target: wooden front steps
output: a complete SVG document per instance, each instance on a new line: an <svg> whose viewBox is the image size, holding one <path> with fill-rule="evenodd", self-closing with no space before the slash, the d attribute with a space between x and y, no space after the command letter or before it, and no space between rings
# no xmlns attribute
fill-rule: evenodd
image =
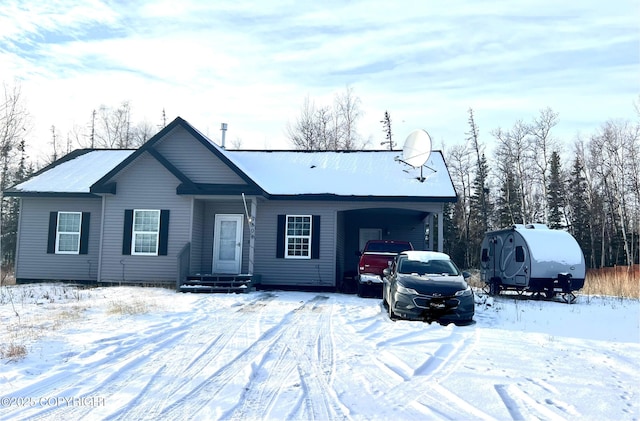
<svg viewBox="0 0 640 421"><path fill-rule="evenodd" d="M213 293L217 292L226 293L244 293L249 292L259 277L258 275L246 274L196 274L194 275L188 275L178 290L181 292L206 293Z"/></svg>

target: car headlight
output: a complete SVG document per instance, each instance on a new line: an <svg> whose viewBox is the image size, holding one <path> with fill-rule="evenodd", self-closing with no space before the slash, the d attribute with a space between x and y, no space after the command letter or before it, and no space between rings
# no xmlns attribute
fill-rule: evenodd
<svg viewBox="0 0 640 421"><path fill-rule="evenodd" d="M419 293L415 290L414 289L405 287L400 284L397 284L397 292L399 293L413 295L419 295Z"/></svg>
<svg viewBox="0 0 640 421"><path fill-rule="evenodd" d="M466 296L471 296L473 293L471 287L467 286L467 288L463 290L457 291L455 294L455 296L461 297Z"/></svg>

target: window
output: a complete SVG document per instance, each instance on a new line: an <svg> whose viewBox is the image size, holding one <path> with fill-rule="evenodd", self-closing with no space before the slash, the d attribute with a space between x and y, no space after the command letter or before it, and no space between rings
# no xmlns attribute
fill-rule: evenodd
<svg viewBox="0 0 640 421"><path fill-rule="evenodd" d="M132 242L132 254L137 255L158 255L160 219L160 210L133 210Z"/></svg>
<svg viewBox="0 0 640 421"><path fill-rule="evenodd" d="M57 229L55 252L61 254L79 254L80 247L81 225L82 214L79 212L58 212Z"/></svg>
<svg viewBox="0 0 640 421"><path fill-rule="evenodd" d="M312 217L309 215L287 215L286 226L286 258L296 258L309 259L311 256L310 252L312 227Z"/></svg>
<svg viewBox="0 0 640 421"><path fill-rule="evenodd" d="M78 212L62 211L60 212L50 212L49 219L49 226L47 248L47 254L88 254L88 243L90 216L90 212Z"/></svg>
<svg viewBox="0 0 640 421"><path fill-rule="evenodd" d="M170 212L168 209L160 210L141 210L125 209L124 214L122 253L124 255L163 256L168 255L169 235L169 220Z"/></svg>
<svg viewBox="0 0 640 421"><path fill-rule="evenodd" d="M295 259L320 259L320 215L277 215L277 227L276 258Z"/></svg>
<svg viewBox="0 0 640 421"><path fill-rule="evenodd" d="M524 262L525 260L524 248L521 246L516 246L515 254L515 258L516 262Z"/></svg>

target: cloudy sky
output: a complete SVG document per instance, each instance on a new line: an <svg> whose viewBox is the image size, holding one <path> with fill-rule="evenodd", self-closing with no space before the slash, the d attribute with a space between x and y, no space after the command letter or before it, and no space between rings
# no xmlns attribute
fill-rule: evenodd
<svg viewBox="0 0 640 421"><path fill-rule="evenodd" d="M30 142L47 149L52 124L62 136L74 127L88 127L92 110L102 105L115 106L130 100L134 120L160 124L163 108L170 120L179 115L213 139L220 139L220 122L228 123L227 140L240 139L243 148L266 149L290 148L285 131L287 122L296 120L306 95L318 105L330 105L335 95L350 86L360 101L364 115L358 131L377 149L384 138L380 121L387 109L391 114L394 137L401 142L412 129L426 128L438 148L463 142L467 129L468 108L473 108L483 141L490 141L492 128L510 128L518 119L530 121L546 106L560 113L556 136L569 143L578 133L589 134L610 118L636 119L633 103L640 92L640 4L637 0L529 1L405 1L351 0L305 1L283 0L256 1L0 0L0 77L5 84L19 81L33 120Z"/></svg>

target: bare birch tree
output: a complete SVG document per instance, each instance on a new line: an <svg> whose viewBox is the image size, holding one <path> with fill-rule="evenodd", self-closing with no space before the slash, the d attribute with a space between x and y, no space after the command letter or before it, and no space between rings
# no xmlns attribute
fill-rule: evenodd
<svg viewBox="0 0 640 421"><path fill-rule="evenodd" d="M531 137L532 157L537 170L532 177L535 181L535 186L542 190L541 195L542 200L546 201L549 196L548 188L549 184L549 176L550 164L553 151L559 151L559 142L552 136L551 131L558 123L558 113L554 112L551 108L544 108L528 127L528 132ZM547 202L541 208L544 213L542 217L542 221L548 221L548 216L547 211L549 207Z"/></svg>
<svg viewBox="0 0 640 421"><path fill-rule="evenodd" d="M3 81L2 88L2 96L0 100L0 191L3 191L24 178L27 174L25 170L25 139L30 129L30 117L25 105L25 101L19 84L9 85ZM16 198L1 196L0 205L0 247L2 270L2 277L6 276L7 272L4 265L13 265L17 232L18 210Z"/></svg>
<svg viewBox="0 0 640 421"><path fill-rule="evenodd" d="M353 90L349 86L344 93L335 96L333 106L318 106L307 96L304 101L298 117L294 123L289 122L286 127L287 136L296 150L352 150L362 148L361 138L357 130L357 123L361 116L360 105L360 99L353 94Z"/></svg>

